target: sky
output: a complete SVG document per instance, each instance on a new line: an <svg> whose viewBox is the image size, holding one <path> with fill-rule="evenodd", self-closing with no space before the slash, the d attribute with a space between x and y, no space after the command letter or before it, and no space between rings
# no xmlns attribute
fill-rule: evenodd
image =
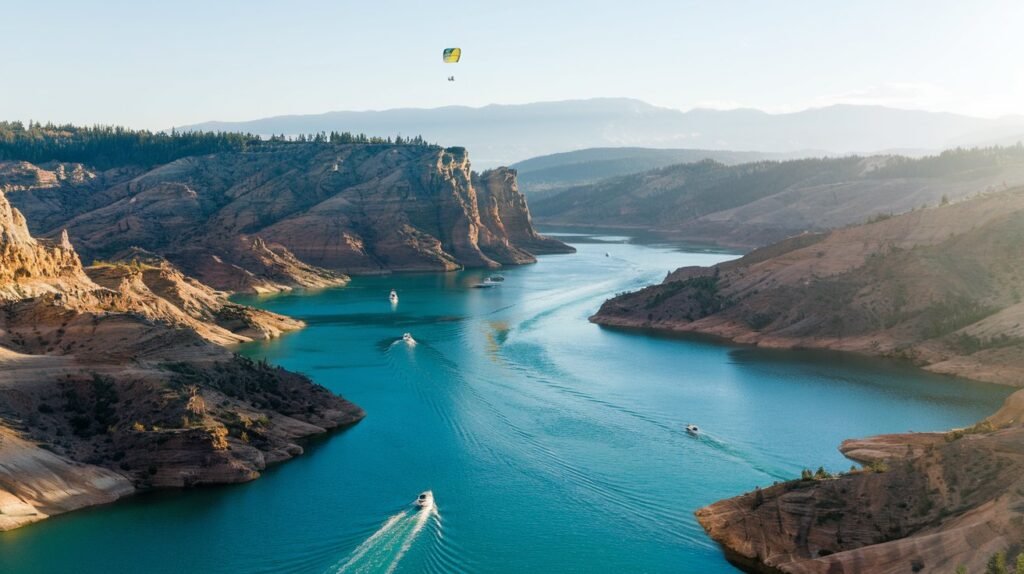
<svg viewBox="0 0 1024 574"><path fill-rule="evenodd" d="M321 113L327 111L522 103L596 97L629 97L676 109L753 107L773 113L841 103L873 104L992 117L1024 112L1024 2L1013 0L714 1L658 0L559 2L553 0L453 1L246 0L105 1L7 0L0 12L0 119L115 124L157 130L209 120L245 120L275 115ZM462 47L463 61L451 66L440 62L443 47Z"/></svg>

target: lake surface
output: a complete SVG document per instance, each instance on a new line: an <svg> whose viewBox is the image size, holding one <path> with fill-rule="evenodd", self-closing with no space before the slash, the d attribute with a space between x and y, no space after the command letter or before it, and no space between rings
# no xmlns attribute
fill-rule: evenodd
<svg viewBox="0 0 1024 574"><path fill-rule="evenodd" d="M624 238L567 236L580 253L543 257L538 264L502 271L507 281L495 289L473 289L487 274L479 272L356 278L349 287L310 295L288 295L248 302L308 321L308 329L241 351L302 372L364 407L369 416L354 428L309 444L305 455L270 470L259 480L243 485L144 495L125 502L67 515L0 536L0 572L301 573L368 572L735 572L693 519L693 512L705 504L798 474L802 468L849 469L850 463L835 450L842 439L887 432L936 430L969 424L994 411L1011 389L926 374L900 364L823 353L771 351L601 329L586 320L609 295L661 280L666 272L682 265L711 264L733 255L627 243ZM410 503L423 490L433 489L438 515L418 512ZM700 424L706 434L696 440L681 429L688 421ZM393 309L386 295L397 288L401 301ZM408 331L419 344L395 343Z"/></svg>

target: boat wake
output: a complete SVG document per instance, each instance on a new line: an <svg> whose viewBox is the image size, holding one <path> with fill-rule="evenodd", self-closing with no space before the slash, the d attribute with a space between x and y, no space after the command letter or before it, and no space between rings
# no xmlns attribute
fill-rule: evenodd
<svg viewBox="0 0 1024 574"><path fill-rule="evenodd" d="M436 505L412 510L403 511L388 518L380 528L349 554L345 559L328 570L331 574L351 573L355 574L372 573L393 573L428 524L433 524L439 536L441 521Z"/></svg>

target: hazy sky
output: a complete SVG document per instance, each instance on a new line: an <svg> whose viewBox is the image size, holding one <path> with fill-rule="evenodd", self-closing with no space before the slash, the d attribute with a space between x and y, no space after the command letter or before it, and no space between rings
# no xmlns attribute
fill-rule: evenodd
<svg viewBox="0 0 1024 574"><path fill-rule="evenodd" d="M85 1L9 0L0 9L0 119L115 123L155 129L212 119L231 120L335 110L525 102L606 96L633 97L667 107L754 107L772 111L787 111L841 102L868 103L990 116L1024 112L1024 1L749 1L618 0L572 3L553 0L376 1L319 0ZM439 53L447 46L463 47L462 63L442 65Z"/></svg>

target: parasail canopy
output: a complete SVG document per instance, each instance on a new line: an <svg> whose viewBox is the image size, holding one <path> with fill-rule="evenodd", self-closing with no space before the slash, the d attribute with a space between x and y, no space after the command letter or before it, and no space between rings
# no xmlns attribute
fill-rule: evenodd
<svg viewBox="0 0 1024 574"><path fill-rule="evenodd" d="M443 50L443 61L446 63L458 63L460 59L461 55L461 48L448 48Z"/></svg>

